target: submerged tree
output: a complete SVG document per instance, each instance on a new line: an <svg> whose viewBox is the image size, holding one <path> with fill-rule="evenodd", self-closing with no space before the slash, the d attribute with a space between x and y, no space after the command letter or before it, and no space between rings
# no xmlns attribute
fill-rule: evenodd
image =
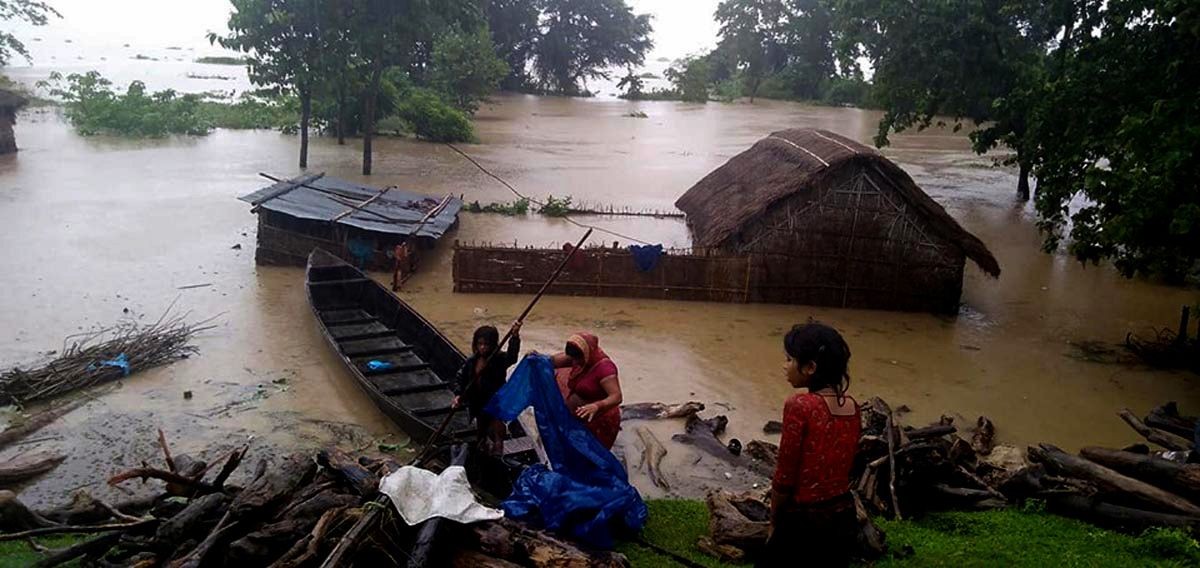
<svg viewBox="0 0 1200 568"><path fill-rule="evenodd" d="M756 96L764 78L782 69L786 63L786 55L781 44L780 32L785 14L784 2L780 0L723 0L717 7L714 17L720 25L718 51L727 54L742 72L751 102Z"/></svg>
<svg viewBox="0 0 1200 568"><path fill-rule="evenodd" d="M508 73L500 84L504 90L521 90L529 85L528 63L532 57L533 49L539 34L538 23L540 13L539 4L540 0L489 0L487 10L488 26L496 53L507 63Z"/></svg>
<svg viewBox="0 0 1200 568"><path fill-rule="evenodd" d="M228 21L229 35L222 38L210 33L209 38L224 47L248 54L248 75L253 84L269 87L280 93L296 94L301 104L299 167L307 167L308 141L314 91L325 75L322 56L326 47L324 25L327 16L323 0L230 0L234 8Z"/></svg>
<svg viewBox="0 0 1200 568"><path fill-rule="evenodd" d="M1200 253L1200 94L1200 12L1194 3L1175 0L1109 0L1105 2L1074 3L1061 47L1031 123L1030 137L1039 143L1035 160L1038 188L1036 203L1047 238L1046 247L1052 251L1069 235L1068 250L1081 261L1111 259L1122 274L1156 273L1177 281L1196 269Z"/></svg>
<svg viewBox="0 0 1200 568"><path fill-rule="evenodd" d="M508 66L496 55L486 28L481 28L474 32L450 31L438 37L434 43L429 83L459 110L472 114L477 110L479 103L496 90L499 83L509 72Z"/></svg>
<svg viewBox="0 0 1200 568"><path fill-rule="evenodd" d="M650 15L634 15L624 0L541 0L542 11L539 34L533 48L533 65L537 78L545 89L564 94L582 94L580 82L592 79L609 77L608 70L614 67L625 67L641 65L647 52L652 48Z"/></svg>
<svg viewBox="0 0 1200 568"><path fill-rule="evenodd" d="M45 2L34 0L0 0L0 20L6 21L17 20L24 21L35 26L43 26L47 24L51 16L61 17L61 14ZM0 66L7 65L15 53L30 61L30 55L24 44L12 33L5 31L0 31Z"/></svg>

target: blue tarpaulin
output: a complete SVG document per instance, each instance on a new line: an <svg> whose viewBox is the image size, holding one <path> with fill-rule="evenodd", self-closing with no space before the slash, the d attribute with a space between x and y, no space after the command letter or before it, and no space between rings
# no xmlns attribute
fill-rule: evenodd
<svg viewBox="0 0 1200 568"><path fill-rule="evenodd" d="M611 548L613 542L611 530L614 521L633 531L640 531L648 516L647 507L635 488L630 485L624 467L567 408L554 377L554 369L548 357L530 354L520 363L505 386L500 389L485 408L485 412L503 421L513 421L526 407L533 406L540 435L552 469L538 464L526 468L515 483L513 493L502 505L507 516L571 536L595 547Z"/></svg>
<svg viewBox="0 0 1200 568"><path fill-rule="evenodd" d="M664 252L664 246L660 244L656 245L630 245L629 248L633 257L636 267L642 272L649 272L655 268Z"/></svg>

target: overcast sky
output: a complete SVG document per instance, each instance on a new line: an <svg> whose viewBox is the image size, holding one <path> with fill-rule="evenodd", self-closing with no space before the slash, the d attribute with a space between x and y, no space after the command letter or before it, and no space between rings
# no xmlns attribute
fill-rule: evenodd
<svg viewBox="0 0 1200 568"><path fill-rule="evenodd" d="M33 50L36 59L38 46L29 41L36 36L46 41L70 39L81 46L105 46L129 44L136 46L199 46L207 44L204 38L207 31L223 31L230 8L229 0L48 0L62 15L63 19L54 19L46 29L18 25L17 33ZM711 48L715 42L716 27L712 15L719 0L627 0L636 13L650 13L653 17L655 47L649 58L667 57L672 59Z"/></svg>

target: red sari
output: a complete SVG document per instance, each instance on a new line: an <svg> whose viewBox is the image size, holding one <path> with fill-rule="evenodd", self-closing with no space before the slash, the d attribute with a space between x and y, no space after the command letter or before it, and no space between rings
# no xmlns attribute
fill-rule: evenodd
<svg viewBox="0 0 1200 568"><path fill-rule="evenodd" d="M617 381L617 367L599 346L597 337L588 333L579 333L569 337L568 342L579 348L584 355L584 365L575 365L566 369L560 369L556 376L564 398L569 401L573 395L584 404L599 402L607 397L607 393L599 382L603 379L610 377ZM621 417L619 405L597 413L585 425L607 449L611 449L620 430Z"/></svg>

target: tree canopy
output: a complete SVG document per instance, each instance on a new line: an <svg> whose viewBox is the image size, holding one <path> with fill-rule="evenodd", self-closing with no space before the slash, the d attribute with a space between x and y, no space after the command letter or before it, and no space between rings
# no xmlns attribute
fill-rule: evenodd
<svg viewBox="0 0 1200 568"><path fill-rule="evenodd" d="M20 20L36 26L43 26L48 23L50 17L61 17L60 13L47 3L36 0L0 0L0 21ZM0 30L0 66L7 65L15 54L30 60L30 55L25 45L11 32Z"/></svg>

